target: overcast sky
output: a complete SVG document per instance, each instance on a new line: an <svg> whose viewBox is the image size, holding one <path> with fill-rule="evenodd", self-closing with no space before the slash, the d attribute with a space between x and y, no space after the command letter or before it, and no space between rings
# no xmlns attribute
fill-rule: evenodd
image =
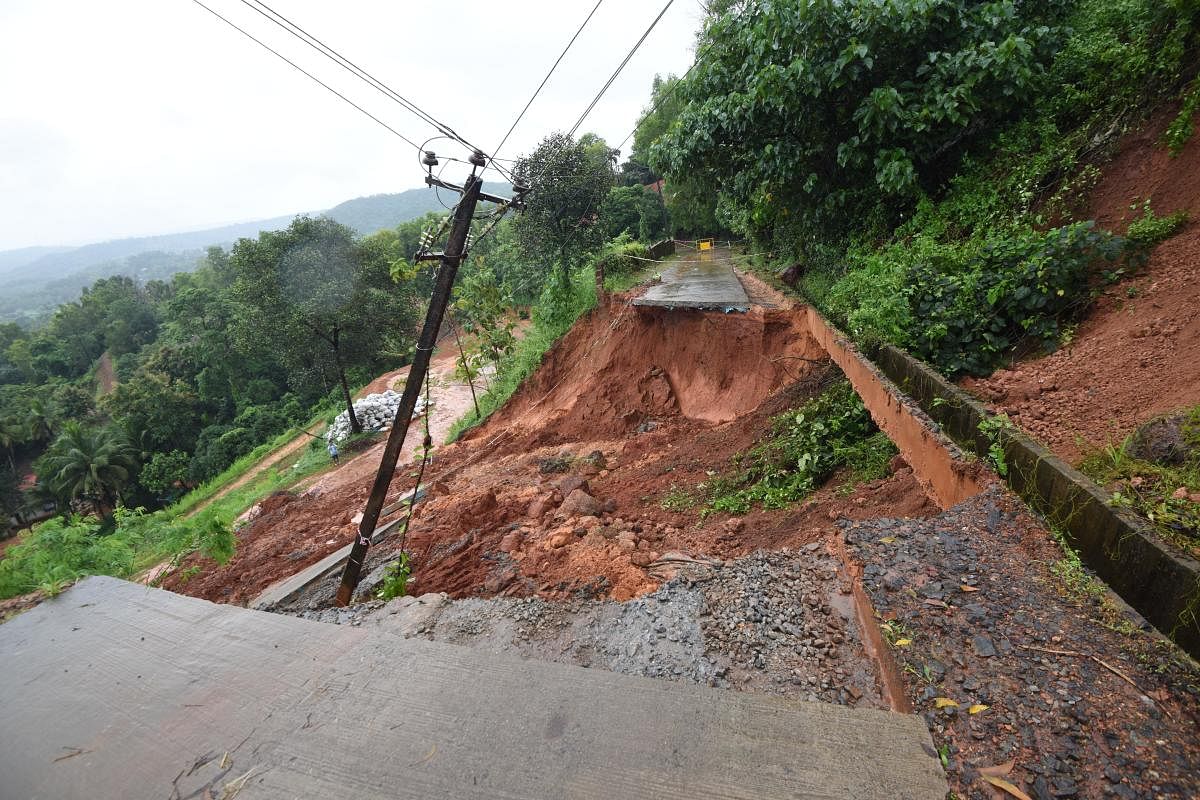
<svg viewBox="0 0 1200 800"><path fill-rule="evenodd" d="M35 245L79 244L120 237L174 232L329 207L352 197L422 186L416 150L189 0L0 0L0 250ZM483 148L493 149L593 4L592 0L452 0L441 2L266 0L278 11ZM606 0L499 155L511 157L529 151L546 132L569 129L666 0ZM627 136L648 98L654 74L681 73L690 65L702 13L697 0L677 0L580 129L598 132L614 146ZM240 0L203 0L418 143L435 134L429 126L267 21ZM452 142L433 142L439 153L453 153Z"/></svg>

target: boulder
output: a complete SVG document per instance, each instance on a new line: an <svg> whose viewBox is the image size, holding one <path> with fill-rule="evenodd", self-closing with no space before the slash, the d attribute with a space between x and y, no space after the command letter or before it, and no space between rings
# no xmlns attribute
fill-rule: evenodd
<svg viewBox="0 0 1200 800"><path fill-rule="evenodd" d="M585 517L596 517L601 511L601 506L599 502L585 491L577 488L568 494L560 507L560 513L570 516Z"/></svg>
<svg viewBox="0 0 1200 800"><path fill-rule="evenodd" d="M1127 448L1129 454L1139 459L1164 466L1179 466L1195 456L1200 449L1200 421L1192 420L1190 413L1182 412L1158 417L1140 426L1130 438Z"/></svg>

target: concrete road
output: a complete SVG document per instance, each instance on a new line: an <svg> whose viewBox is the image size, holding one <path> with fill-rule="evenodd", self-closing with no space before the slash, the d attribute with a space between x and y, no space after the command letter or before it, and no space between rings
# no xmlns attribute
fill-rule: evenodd
<svg viewBox="0 0 1200 800"><path fill-rule="evenodd" d="M633 301L633 305L661 307L672 309L680 308L709 309L729 311L747 311L750 306L748 295L733 271L727 248L707 252L687 251L680 260L664 264L661 272L662 280Z"/></svg>
<svg viewBox="0 0 1200 800"><path fill-rule="evenodd" d="M703 798L943 799L947 788L927 730L918 717L733 692L489 654L467 648L215 604L109 578L92 578L0 627L0 703L6 742L0 750L0 797L7 798L293 798Z"/></svg>

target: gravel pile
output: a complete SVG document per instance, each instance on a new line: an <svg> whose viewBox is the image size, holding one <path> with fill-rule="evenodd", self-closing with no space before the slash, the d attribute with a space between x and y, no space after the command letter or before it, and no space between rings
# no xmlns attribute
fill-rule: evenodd
<svg viewBox="0 0 1200 800"><path fill-rule="evenodd" d="M391 390L381 393L368 395L354 402L355 414L364 431L379 431L390 428L400 404L401 394ZM351 429L348 412L343 411L334 420L327 431L326 438L329 443L342 443L351 435ZM413 415L414 419L419 417L425 412L425 397L419 397Z"/></svg>
<svg viewBox="0 0 1200 800"><path fill-rule="evenodd" d="M872 670L861 656L857 628L851 620L852 606L850 598L839 591L839 567L818 542L805 547L800 558L795 553L760 551L736 562L736 567L706 589L707 615L704 625L707 648L719 654L730 667L729 681L754 684L755 689L782 694L803 693L807 699L855 705L865 696L871 704L882 705Z"/></svg>
<svg viewBox="0 0 1200 800"><path fill-rule="evenodd" d="M655 592L623 603L576 598L554 603L538 597L451 600L440 594L401 598L384 604L377 601L350 607L296 610L298 616L328 623L356 625L526 657L643 676L870 707L883 707L875 682L874 667L859 647L857 630L850 618L849 598L841 599L836 563L819 546L798 552L757 553L735 561L684 565Z"/></svg>
<svg viewBox="0 0 1200 800"><path fill-rule="evenodd" d="M1184 655L1100 591L1081 591L1061 579L1063 552L1012 496L995 489L928 519L842 522L850 555L863 563L863 584L890 640L911 700L925 718L945 758L952 789L960 799L994 797L979 770L1012 763L1004 777L1036 800L1073 797L1184 798L1200 797L1200 671Z"/></svg>

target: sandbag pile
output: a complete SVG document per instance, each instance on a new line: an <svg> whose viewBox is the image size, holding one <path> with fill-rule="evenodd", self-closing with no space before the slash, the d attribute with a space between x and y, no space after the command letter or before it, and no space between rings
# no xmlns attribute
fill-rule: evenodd
<svg viewBox="0 0 1200 800"><path fill-rule="evenodd" d="M390 428L400 404L401 394L391 390L382 393L370 394L354 402L355 414L364 431L378 431ZM351 429L348 412L343 411L334 420L327 432L326 439L328 443L341 443L348 439L351 433ZM412 418L419 418L425 411L425 397L419 397Z"/></svg>

